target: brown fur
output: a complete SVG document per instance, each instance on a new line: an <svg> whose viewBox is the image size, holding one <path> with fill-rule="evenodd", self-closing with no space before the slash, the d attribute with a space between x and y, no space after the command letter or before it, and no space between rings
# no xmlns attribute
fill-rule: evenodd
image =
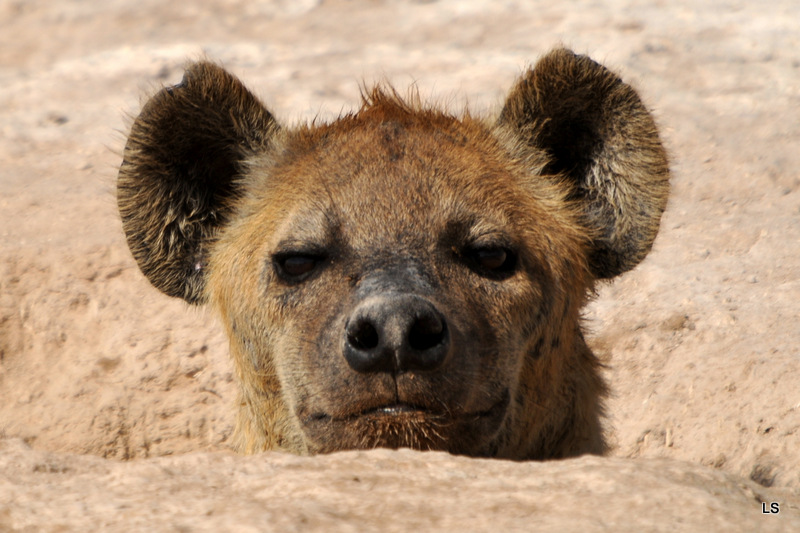
<svg viewBox="0 0 800 533"><path fill-rule="evenodd" d="M635 266L650 250L668 194L667 162L654 123L634 91L606 68L566 50L555 50L516 82L497 121L455 116L399 98L393 91L375 87L358 111L330 123L284 130L236 78L206 61L190 65L182 84L160 91L145 106L133 126L119 174L119 204L129 244L144 273L160 290L193 303L207 301L217 307L227 328L241 389L237 434L239 450L250 453L270 449L309 453L381 446L447 450L453 453L521 459L563 457L605 450L600 422L604 385L598 373L599 364L582 337L579 314L599 278L611 278Z"/></svg>

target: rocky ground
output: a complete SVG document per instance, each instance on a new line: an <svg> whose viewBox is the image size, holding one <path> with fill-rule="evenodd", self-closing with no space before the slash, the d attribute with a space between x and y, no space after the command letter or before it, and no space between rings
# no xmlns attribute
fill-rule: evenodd
<svg viewBox="0 0 800 533"><path fill-rule="evenodd" d="M38 531L131 530L486 530L730 530L800 530L800 73L800 7L792 0L775 0L768 8L746 1L673 2L403 1L200 1L189 4L154 1L0 1L0 417L0 530ZM238 74L285 123L332 117L358 104L359 83L388 79L401 89L415 83L423 95L458 108L495 113L516 75L542 53L560 43L589 54L631 80L654 110L673 160L673 194L652 254L634 271L604 288L586 313L592 345L608 366L611 457L524 464L388 450L307 458L271 454L238 458L226 450L233 423L235 387L222 329L211 314L162 296L143 279L128 252L116 211L114 184L126 127L149 91L180 79L185 59L208 55ZM774 501L781 513L762 514Z"/></svg>

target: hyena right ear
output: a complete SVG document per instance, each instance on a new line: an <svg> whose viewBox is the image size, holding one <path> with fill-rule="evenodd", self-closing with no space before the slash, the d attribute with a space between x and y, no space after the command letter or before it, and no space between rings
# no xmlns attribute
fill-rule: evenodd
<svg viewBox="0 0 800 533"><path fill-rule="evenodd" d="M279 128L273 117L261 103L239 80L219 66L208 62L189 64L182 82L175 86L164 88L149 99L131 127L117 181L118 205L129 247L141 270L154 286L168 295L182 298L191 304L203 303L208 249L220 227L225 224L241 191L238 179L243 162L253 155L266 150Z"/></svg>

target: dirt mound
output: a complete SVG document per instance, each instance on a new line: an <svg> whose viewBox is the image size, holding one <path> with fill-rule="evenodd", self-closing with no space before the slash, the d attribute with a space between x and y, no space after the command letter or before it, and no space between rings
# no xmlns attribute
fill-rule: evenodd
<svg viewBox="0 0 800 533"><path fill-rule="evenodd" d="M0 501L12 502L5 509L0 504L0 527L40 530L177 531L429 531L608 531L787 531L800 526L800 515L791 512L784 497L778 492L705 467L663 459L624 459L587 456L567 461L514 463L506 461L469 459L436 452L393 451L349 452L309 458L275 453L244 457L220 453L191 454L130 462L102 460L95 457L33 452L18 441L0 441L0 464L6 479L0 486ZM781 509L783 513L765 515L762 510Z"/></svg>

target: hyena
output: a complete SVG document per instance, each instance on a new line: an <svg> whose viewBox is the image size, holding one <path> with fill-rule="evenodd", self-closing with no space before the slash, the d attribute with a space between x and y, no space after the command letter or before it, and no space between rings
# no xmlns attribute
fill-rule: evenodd
<svg viewBox="0 0 800 533"><path fill-rule="evenodd" d="M330 122L284 127L240 81L219 66L203 60L189 65L180 84L164 88L149 99L132 125L118 179L118 205L130 248L144 275L165 294L216 308L226 328L241 389L236 438L240 451L285 450L304 454L379 447L445 450L451 453L519 459L544 459L603 452L602 403L605 389L597 359L583 340L580 313L599 280L610 279L636 266L651 249L668 196L669 165L653 119L635 91L615 74L585 56L557 48L518 78L499 113L492 117L448 113L380 85L364 92L361 108Z"/></svg>

